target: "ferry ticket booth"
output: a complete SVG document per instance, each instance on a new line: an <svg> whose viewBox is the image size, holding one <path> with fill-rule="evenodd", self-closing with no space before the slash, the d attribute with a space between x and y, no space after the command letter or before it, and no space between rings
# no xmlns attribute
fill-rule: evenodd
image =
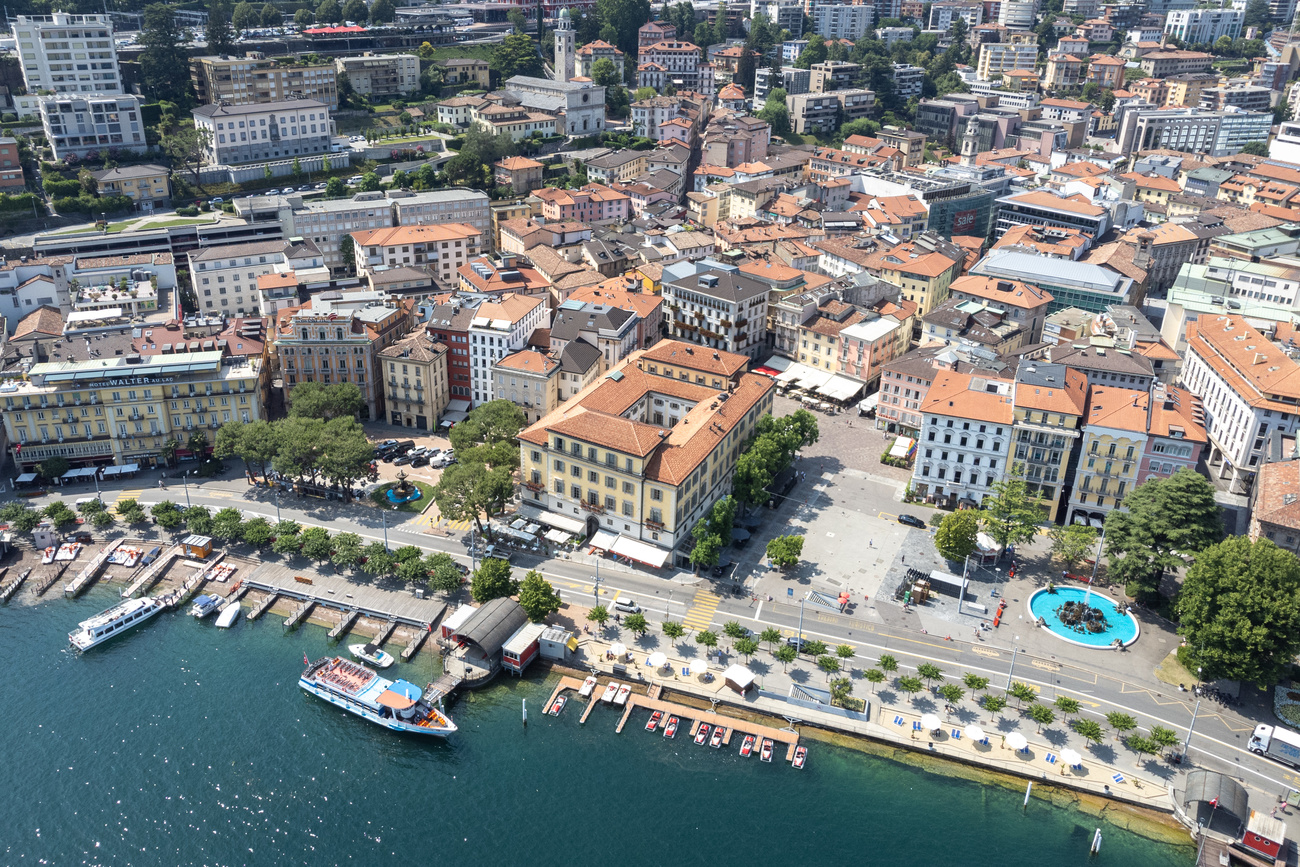
<svg viewBox="0 0 1300 867"><path fill-rule="evenodd" d="M183 553L185 557L203 560L212 554L213 542L211 537L191 535L182 540Z"/></svg>

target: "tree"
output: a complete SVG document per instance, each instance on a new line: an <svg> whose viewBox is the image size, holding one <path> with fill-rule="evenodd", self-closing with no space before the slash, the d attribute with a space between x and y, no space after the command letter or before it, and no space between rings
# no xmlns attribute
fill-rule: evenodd
<svg viewBox="0 0 1300 867"><path fill-rule="evenodd" d="M1271 12L1268 0L1249 0L1245 8L1243 23L1243 29L1252 27L1265 28L1271 23Z"/></svg>
<svg viewBox="0 0 1300 867"><path fill-rule="evenodd" d="M700 22L695 25L693 35L694 43L699 46L707 48L712 43L713 33L713 28L708 25L707 22Z"/></svg>
<svg viewBox="0 0 1300 867"><path fill-rule="evenodd" d="M136 500L128 498L118 502L115 508L118 517L125 521L128 525L142 523L146 516L144 510ZM25 530L16 522L12 522L23 532L30 531L30 527Z"/></svg>
<svg viewBox="0 0 1300 867"><path fill-rule="evenodd" d="M343 417L355 418L364 404L364 399L357 385L351 382L330 384L312 381L297 383L290 392L290 416L296 418L331 419Z"/></svg>
<svg viewBox="0 0 1300 867"><path fill-rule="evenodd" d="M926 662L919 665L917 669L917 673L926 683L927 687L931 687L932 682L937 681L942 679L943 675L942 669L932 663Z"/></svg>
<svg viewBox="0 0 1300 867"><path fill-rule="evenodd" d="M828 51L824 37L815 34L809 38L808 43L801 52L794 64L795 68L810 69L813 64L820 63L828 59Z"/></svg>
<svg viewBox="0 0 1300 867"><path fill-rule="evenodd" d="M1103 738L1104 734L1102 728L1099 723L1093 720L1080 718L1074 720L1072 723L1073 730L1087 741L1094 743L1100 742Z"/></svg>
<svg viewBox="0 0 1300 867"><path fill-rule="evenodd" d="M730 620L723 624L723 634L734 641L748 636L748 630L736 620Z"/></svg>
<svg viewBox="0 0 1300 867"><path fill-rule="evenodd" d="M52 481L60 478L70 470L70 463L65 457L59 456L53 456L37 464L36 469L37 473L43 478Z"/></svg>
<svg viewBox="0 0 1300 867"><path fill-rule="evenodd" d="M337 24L343 20L342 11L340 6L337 0L322 0L316 10L315 16L317 21L321 23Z"/></svg>
<svg viewBox="0 0 1300 867"><path fill-rule="evenodd" d="M1291 667L1291 661L1300 650L1300 560L1264 537L1252 542L1248 537L1233 536L1200 552L1186 574L1176 602L1180 633L1186 640L1178 655L1188 664L1202 669L1202 678L1244 680L1265 688L1281 680Z"/></svg>
<svg viewBox="0 0 1300 867"><path fill-rule="evenodd" d="M166 131L160 129L159 148L171 161L174 169L178 168L190 172L193 184L200 186L200 170L207 160L208 147L213 136L207 129L185 126Z"/></svg>
<svg viewBox="0 0 1300 867"><path fill-rule="evenodd" d="M370 20L372 24L382 24L394 22L396 12L396 8L393 0L374 0L370 7Z"/></svg>
<svg viewBox="0 0 1300 867"><path fill-rule="evenodd" d="M780 630L774 627L766 627L759 636L759 641L768 645L770 653L775 644L781 641L781 634Z"/></svg>
<svg viewBox="0 0 1300 867"><path fill-rule="evenodd" d="M55 527L60 529L77 521L77 514L61 501L56 501L46 506L42 513L44 518L54 523Z"/></svg>
<svg viewBox="0 0 1300 867"><path fill-rule="evenodd" d="M719 44L727 42L730 35L730 29L728 23L728 15L725 0L720 0L717 7L713 35L710 44ZM699 47L708 47L703 44Z"/></svg>
<svg viewBox="0 0 1300 867"><path fill-rule="evenodd" d="M1257 141L1246 142L1241 148L1241 153L1264 157L1268 157L1268 145L1265 141Z"/></svg>
<svg viewBox="0 0 1300 867"><path fill-rule="evenodd" d="M841 659L848 660L853 658L855 654L855 650L852 646L845 644L836 645L835 651L837 656Z"/></svg>
<svg viewBox="0 0 1300 867"><path fill-rule="evenodd" d="M228 55L233 53L235 48L235 35L231 26L231 12L229 4L224 0L216 0L209 6L208 19L205 29L205 38L208 53L218 55Z"/></svg>
<svg viewBox="0 0 1300 867"><path fill-rule="evenodd" d="M701 645L711 650L717 646L718 642L718 636L715 632L708 630L697 632L694 639L696 643Z"/></svg>
<svg viewBox="0 0 1300 867"><path fill-rule="evenodd" d="M826 654L817 657L817 663L819 668L828 675L828 681L830 674L837 673L840 669L841 665L839 659L833 656Z"/></svg>
<svg viewBox="0 0 1300 867"><path fill-rule="evenodd" d="M804 640L802 647L802 652L809 654L813 658L826 654L827 648L825 644L819 640Z"/></svg>
<svg viewBox="0 0 1300 867"><path fill-rule="evenodd" d="M233 15L233 25L236 30L243 31L257 27L260 17L260 11L251 3L246 1L235 4ZM209 43L209 49L214 47Z"/></svg>
<svg viewBox="0 0 1300 867"><path fill-rule="evenodd" d="M108 510L99 510L90 516L90 521L96 530L105 530L114 523L114 517Z"/></svg>
<svg viewBox="0 0 1300 867"><path fill-rule="evenodd" d="M513 471L508 468L489 469L481 463L469 463L462 454L458 462L445 470L434 488L433 498L441 514L449 520L474 521L480 534L484 536L483 515L491 516L498 513L514 492Z"/></svg>
<svg viewBox="0 0 1300 867"><path fill-rule="evenodd" d="M1159 746L1149 738L1136 734L1127 737L1124 742L1127 747L1136 753L1139 760L1143 754L1153 754L1159 751Z"/></svg>
<svg viewBox="0 0 1300 867"><path fill-rule="evenodd" d="M294 23L298 28L305 29L311 26L315 20L315 15L310 9L304 8L300 8L294 12Z"/></svg>
<svg viewBox="0 0 1300 867"><path fill-rule="evenodd" d="M885 654L880 656L877 664L881 670L888 674L892 675L896 674L899 668L898 663L895 657L889 654Z"/></svg>
<svg viewBox="0 0 1300 867"><path fill-rule="evenodd" d="M498 74L501 82L518 75L535 76L540 74L542 70L541 61L532 38L523 33L512 33L505 36L493 51L489 63L490 69Z"/></svg>
<svg viewBox="0 0 1300 867"><path fill-rule="evenodd" d="M733 646L735 651L747 659L757 652L758 648L758 644L754 639L747 637L736 640Z"/></svg>
<svg viewBox="0 0 1300 867"><path fill-rule="evenodd" d="M587 616L588 620L594 622L603 627L609 617L609 613L605 606L597 605L589 610Z"/></svg>
<svg viewBox="0 0 1300 867"><path fill-rule="evenodd" d="M1055 699L1053 706L1068 718L1075 716L1080 712L1080 705L1078 701L1070 697L1058 695Z"/></svg>
<svg viewBox="0 0 1300 867"><path fill-rule="evenodd" d="M1011 477L995 483L984 500L981 510L981 521L989 536L1003 548L1013 545L1018 546L1028 543L1035 537L1041 524L1046 518L1045 512L1034 497L1030 495L1024 479Z"/></svg>
<svg viewBox="0 0 1300 867"><path fill-rule="evenodd" d="M1007 693L1016 700L1018 709L1023 701L1034 701L1037 697L1037 693L1032 687L1025 683L1021 682L1013 682L1012 687Z"/></svg>
<svg viewBox="0 0 1300 867"><path fill-rule="evenodd" d="M1056 720L1055 714L1050 707L1041 703L1035 702L1028 707L1027 712L1028 716L1038 725L1038 730L1040 733L1044 725L1049 725Z"/></svg>
<svg viewBox="0 0 1300 867"><path fill-rule="evenodd" d="M140 56L141 74L144 91L153 98L185 105L191 104L188 58L185 42L171 6L163 3L152 3L144 8L142 33L140 41L143 50Z"/></svg>
<svg viewBox="0 0 1300 867"><path fill-rule="evenodd" d="M272 529L275 534L271 549L274 553L287 556L291 556L299 553L301 546L301 539L296 523L292 532L280 532L281 526L295 522L281 522Z"/></svg>
<svg viewBox="0 0 1300 867"><path fill-rule="evenodd" d="M898 689L909 697L923 690L924 686L920 678L909 676L898 677L896 684Z"/></svg>
<svg viewBox="0 0 1300 867"><path fill-rule="evenodd" d="M184 510L183 515L187 531L193 534L210 535L212 519L211 512L204 506L193 506Z"/></svg>
<svg viewBox="0 0 1300 867"><path fill-rule="evenodd" d="M430 588L445 595L455 592L463 582L463 575L460 567L450 555L444 552L436 552L425 556L424 561L424 567L429 576L428 583Z"/></svg>
<svg viewBox="0 0 1300 867"><path fill-rule="evenodd" d="M753 92L757 63L757 51L754 45L753 31L744 46L744 51L737 64L737 68L732 81L747 92Z"/></svg>
<svg viewBox="0 0 1300 867"><path fill-rule="evenodd" d="M602 57L592 63L590 74L594 84L608 88L616 87L622 83L616 65L608 58Z"/></svg>
<svg viewBox="0 0 1300 867"><path fill-rule="evenodd" d="M595 19L602 27L611 26L616 30L615 39L606 39L623 51L628 58L635 56L638 46L637 31L640 26L651 19L651 6L649 0L597 0L595 8Z"/></svg>
<svg viewBox="0 0 1300 867"><path fill-rule="evenodd" d="M1106 721L1119 737L1123 734L1136 728L1137 724L1131 715L1117 711L1106 714Z"/></svg>
<svg viewBox="0 0 1300 867"><path fill-rule="evenodd" d="M664 621L661 625L661 631L672 641L676 641L682 638L685 634L685 630L681 623L673 621Z"/></svg>
<svg viewBox="0 0 1300 867"><path fill-rule="evenodd" d="M184 520L180 510L174 502L164 501L150 507L150 513L158 525L169 532L177 529Z"/></svg>
<svg viewBox="0 0 1300 867"><path fill-rule="evenodd" d="M650 627L644 615L640 613L633 613L626 616L623 621L623 625L635 634L638 638L643 637Z"/></svg>
<svg viewBox="0 0 1300 867"><path fill-rule="evenodd" d="M358 189L362 192L372 192L380 189L380 181L378 176L375 172L371 171L363 174Z"/></svg>
<svg viewBox="0 0 1300 867"><path fill-rule="evenodd" d="M493 599L511 596L518 590L518 583L511 579L511 568L509 562L498 558L485 558L473 576L471 582L471 595L476 602L483 603Z"/></svg>
<svg viewBox="0 0 1300 867"><path fill-rule="evenodd" d="M219 510L213 517L211 532L214 537L224 541L237 541L242 538L243 524L243 516L239 509L230 507Z"/></svg>
<svg viewBox="0 0 1300 867"><path fill-rule="evenodd" d="M847 698L851 695L853 684L851 679L846 677L835 678L830 681L830 688L832 701L832 705L843 705Z"/></svg>
<svg viewBox="0 0 1300 867"><path fill-rule="evenodd" d="M1176 746L1180 740L1178 735L1174 730L1158 725L1152 728L1150 732L1150 739L1155 746L1160 749Z"/></svg>
<svg viewBox="0 0 1300 867"><path fill-rule="evenodd" d="M775 651L774 656L783 666L783 671L788 670L788 665L797 658L797 652L795 648L788 644L782 644Z"/></svg>
<svg viewBox="0 0 1300 867"><path fill-rule="evenodd" d="M1005 708L1007 703L1006 697L1002 695L986 694L983 698L983 707L994 717L998 717Z"/></svg>
<svg viewBox="0 0 1300 867"><path fill-rule="evenodd" d="M259 550L269 544L272 534L272 529L269 521L261 517L255 517L244 523L241 529L242 538L245 543Z"/></svg>
<svg viewBox="0 0 1300 867"><path fill-rule="evenodd" d="M301 551L302 555L317 562L323 562L330 559L332 552L332 540L327 530L322 527L314 527L304 530L300 537L302 542Z"/></svg>
<svg viewBox="0 0 1300 867"><path fill-rule="evenodd" d="M382 577L392 572L396 562L392 555L381 542L373 542L362 549L362 555L365 559L361 566L362 570L368 574Z"/></svg>
<svg viewBox="0 0 1300 867"><path fill-rule="evenodd" d="M879 668L870 668L863 673L863 677L872 684L872 690L874 694L876 685L884 681L885 675Z"/></svg>
<svg viewBox="0 0 1300 867"><path fill-rule="evenodd" d="M786 103L787 93L784 88L774 88L769 93L762 108L756 115L761 119L768 123L771 127L772 134L779 136L787 136L791 134L790 116Z"/></svg>
<svg viewBox="0 0 1300 867"><path fill-rule="evenodd" d="M948 683L943 685L939 689L939 694L947 703L955 706L964 698L965 692L963 689L955 684Z"/></svg>
<svg viewBox="0 0 1300 867"><path fill-rule="evenodd" d="M336 177L328 179L325 191L325 198L334 199L343 198L348 195L347 188L343 179ZM330 3L330 0L325 1Z"/></svg>
<svg viewBox="0 0 1300 867"><path fill-rule="evenodd" d="M519 603L528 615L530 622L541 623L549 616L559 611L561 604L559 595L551 584L537 570L530 570L518 586Z"/></svg>
<svg viewBox="0 0 1300 867"><path fill-rule="evenodd" d="M720 560L722 548L722 541L717 535L710 532L707 517L698 521L692 531L692 537L695 543L689 555L690 563L697 569L716 565Z"/></svg>
<svg viewBox="0 0 1300 867"><path fill-rule="evenodd" d="M265 28L279 27L283 25L283 17L279 10L271 3L265 3L260 12L260 24Z"/></svg>
<svg viewBox="0 0 1300 867"><path fill-rule="evenodd" d="M972 673L965 673L963 676L963 682L968 689L972 690L972 692L977 693L984 691L989 686L989 678Z"/></svg>
<svg viewBox="0 0 1300 867"><path fill-rule="evenodd" d="M1061 562L1067 571L1071 569L1094 553L1096 548L1098 533L1096 528L1082 524L1071 524L1064 527L1054 527L1048 532L1051 543L1050 554L1056 559Z"/></svg>
<svg viewBox="0 0 1300 867"><path fill-rule="evenodd" d="M767 543L766 554L772 564L781 568L790 568L800 561L805 537L796 535L776 536Z"/></svg>
<svg viewBox="0 0 1300 867"><path fill-rule="evenodd" d="M944 516L935 534L935 547L942 556L951 561L962 561L976 549L979 520L974 510L960 510Z"/></svg>

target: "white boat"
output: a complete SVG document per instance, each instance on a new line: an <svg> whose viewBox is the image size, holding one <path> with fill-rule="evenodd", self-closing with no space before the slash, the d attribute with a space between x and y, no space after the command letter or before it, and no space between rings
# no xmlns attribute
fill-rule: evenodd
<svg viewBox="0 0 1300 867"><path fill-rule="evenodd" d="M593 675L589 675L584 681L579 691L580 696L585 697L589 697L592 693L597 683L597 678Z"/></svg>
<svg viewBox="0 0 1300 867"><path fill-rule="evenodd" d="M606 687L601 697L601 702L612 702L618 690L618 684L614 682L610 682Z"/></svg>
<svg viewBox="0 0 1300 867"><path fill-rule="evenodd" d="M424 700L421 688L403 680L389 681L364 666L340 657L325 657L309 664L300 678L299 685L306 691L369 721L396 731L445 737L457 731L456 725L440 710Z"/></svg>
<svg viewBox="0 0 1300 867"><path fill-rule="evenodd" d="M125 600L99 614L80 623L78 629L69 634L69 640L76 649L84 651L101 643L152 617L163 610L165 606L159 600L149 597L142 597Z"/></svg>
<svg viewBox="0 0 1300 867"><path fill-rule="evenodd" d="M622 684L619 688L613 703L619 706L625 705L632 689L629 684Z"/></svg>
<svg viewBox="0 0 1300 867"><path fill-rule="evenodd" d="M41 562L43 565L47 565L53 562L58 548L51 546L44 549Z"/></svg>
<svg viewBox="0 0 1300 867"><path fill-rule="evenodd" d="M219 595L214 595L204 594L197 597L194 601L189 613L193 616L200 619L204 618L220 608L224 602L224 598Z"/></svg>
<svg viewBox="0 0 1300 867"><path fill-rule="evenodd" d="M362 644L361 643L348 645L349 650L353 656L380 668L386 668L395 663L394 657L384 651L377 645L370 643Z"/></svg>
<svg viewBox="0 0 1300 867"><path fill-rule="evenodd" d="M229 628L238 618L241 611L241 607L238 601L231 601L225 605L222 609L217 619L216 624L218 628Z"/></svg>

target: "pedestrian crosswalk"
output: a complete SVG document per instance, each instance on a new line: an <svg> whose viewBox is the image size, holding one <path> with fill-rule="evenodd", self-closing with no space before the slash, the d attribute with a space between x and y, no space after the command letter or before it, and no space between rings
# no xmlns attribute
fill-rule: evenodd
<svg viewBox="0 0 1300 867"><path fill-rule="evenodd" d="M712 623L714 614L723 599L707 589L699 589L696 593L690 609L682 621L682 626L698 631L708 629Z"/></svg>
<svg viewBox="0 0 1300 867"><path fill-rule="evenodd" d="M443 521L441 516L436 506L432 506L409 522L410 526L418 532L424 532L440 524L444 524L449 529L460 532L467 532L474 523L470 520Z"/></svg>
<svg viewBox="0 0 1300 867"><path fill-rule="evenodd" d="M106 506L110 511L115 510L117 504L125 500L138 500L145 489L130 489L116 492L118 497L110 502L107 498L113 495L111 492L105 496L104 501Z"/></svg>

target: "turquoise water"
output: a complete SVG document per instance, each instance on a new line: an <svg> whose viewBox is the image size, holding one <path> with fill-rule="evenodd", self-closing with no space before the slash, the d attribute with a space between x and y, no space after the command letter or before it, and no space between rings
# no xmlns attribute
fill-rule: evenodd
<svg viewBox="0 0 1300 867"><path fill-rule="evenodd" d="M643 732L641 715L619 736L614 712L601 707L580 727L581 702L571 701L559 719L540 714L551 687L541 679L503 680L448 707L462 731L448 742L393 735L307 695L296 686L304 653L313 658L328 651L325 629L309 626L284 636L277 617L223 631L174 611L80 657L64 649L74 623L108 605L113 591L95 590L86 599L0 608L0 655L10 663L0 691L7 736L0 771L0 860L5 864L164 865L450 863L461 865L559 864L772 863L779 857L824 863L993 865L1030 864L1160 867L1191 864L1191 849L1162 846L1103 823L1103 853L1093 860L1086 854L1096 821L1036 799L1022 811L1021 793L959 780L815 742L805 771L693 745L683 733L674 742ZM389 672L423 683L432 662L399 666ZM521 726L520 703L528 699L530 725Z"/></svg>
<svg viewBox="0 0 1300 867"><path fill-rule="evenodd" d="M1032 616L1044 618L1048 628L1057 634L1078 643L1099 647L1108 647L1118 638L1126 646L1138 636L1138 627L1135 619L1117 607L1114 601L1096 592L1089 594L1086 589L1074 587L1057 587L1054 592L1039 589L1029 602ZM1066 602L1084 602L1086 597L1088 605L1104 612L1109 629L1100 633L1079 632L1062 623L1055 612Z"/></svg>

